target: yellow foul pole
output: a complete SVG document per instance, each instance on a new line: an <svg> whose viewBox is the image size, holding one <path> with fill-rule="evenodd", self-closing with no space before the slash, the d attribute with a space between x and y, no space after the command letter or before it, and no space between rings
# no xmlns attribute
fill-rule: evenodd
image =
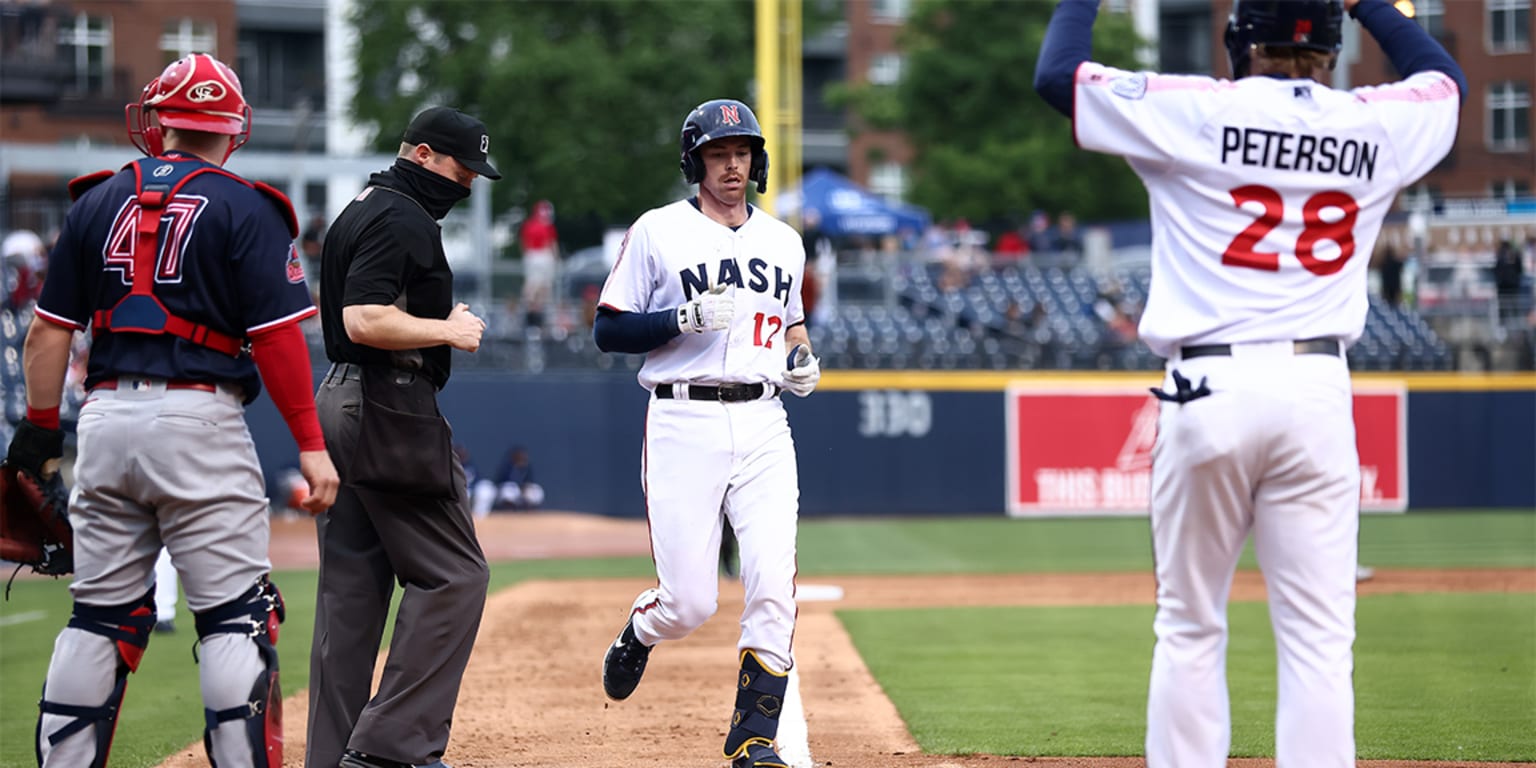
<svg viewBox="0 0 1536 768"><path fill-rule="evenodd" d="M801 109L802 99L802 0L755 0L756 22L755 48L756 56L757 103L753 105L764 133L765 144L770 160L768 192L757 203L770 214L776 213L775 196L798 186L801 173L802 157L801 147L802 141Z"/></svg>

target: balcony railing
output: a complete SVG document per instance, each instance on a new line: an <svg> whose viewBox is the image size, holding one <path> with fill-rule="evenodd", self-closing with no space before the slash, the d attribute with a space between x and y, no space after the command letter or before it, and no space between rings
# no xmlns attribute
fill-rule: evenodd
<svg viewBox="0 0 1536 768"><path fill-rule="evenodd" d="M63 64L52 60L40 60L19 54L6 56L0 60L0 103L52 103L58 100L67 71Z"/></svg>
<svg viewBox="0 0 1536 768"><path fill-rule="evenodd" d="M129 70L124 67L113 67L106 71L100 85L87 92L73 89L67 81L52 109L55 114L79 117L95 117L121 113L125 104L138 99L143 85L131 82Z"/></svg>

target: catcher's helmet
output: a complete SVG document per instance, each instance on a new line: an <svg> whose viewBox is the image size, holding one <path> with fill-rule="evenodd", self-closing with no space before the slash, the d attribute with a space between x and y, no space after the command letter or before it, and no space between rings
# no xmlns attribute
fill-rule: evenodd
<svg viewBox="0 0 1536 768"><path fill-rule="evenodd" d="M1247 77L1250 51L1253 46L1301 48L1336 54L1341 48L1344 10L1341 0L1236 0L1225 32L1224 39L1234 78Z"/></svg>
<svg viewBox="0 0 1536 768"><path fill-rule="evenodd" d="M705 102L690 112L683 124L680 137L681 169L687 183L694 184L702 181L704 165L697 152L704 144L717 139L733 136L746 136L753 139L753 152L748 178L756 183L759 194L766 191L768 172L768 157L761 129L753 112L742 102L729 99L718 99Z"/></svg>
<svg viewBox="0 0 1536 768"><path fill-rule="evenodd" d="M233 69L207 53L195 53L174 61L143 89L139 102L127 105L125 110L130 138L136 146L151 156L158 155L162 150L160 130L165 127L235 136L230 153L248 141L251 110L244 98L241 84Z"/></svg>

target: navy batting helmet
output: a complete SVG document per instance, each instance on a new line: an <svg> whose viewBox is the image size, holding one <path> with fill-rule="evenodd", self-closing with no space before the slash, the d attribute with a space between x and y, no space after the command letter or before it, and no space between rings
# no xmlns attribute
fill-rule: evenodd
<svg viewBox="0 0 1536 768"><path fill-rule="evenodd" d="M1234 78L1247 77L1249 65L1249 52L1253 46L1300 48L1335 54L1341 49L1344 10L1341 0L1236 0L1226 30L1224 39Z"/></svg>
<svg viewBox="0 0 1536 768"><path fill-rule="evenodd" d="M690 184L699 183L703 177L704 165L697 152L704 144L717 139L733 136L745 136L753 139L753 152L748 178L756 183L759 194L766 191L768 171L768 157L762 132L755 115L743 102L729 99L718 99L705 102L689 113L682 126L680 138L681 169L686 182Z"/></svg>

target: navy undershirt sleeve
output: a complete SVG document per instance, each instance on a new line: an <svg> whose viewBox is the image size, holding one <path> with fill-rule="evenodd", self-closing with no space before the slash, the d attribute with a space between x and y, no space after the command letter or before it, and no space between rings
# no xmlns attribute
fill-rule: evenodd
<svg viewBox="0 0 1536 768"><path fill-rule="evenodd" d="M1037 62L1034 83L1035 90L1047 103L1069 118L1073 117L1074 82L1076 72L1080 65L1092 56L1092 31L1099 5L1098 0L1062 0L1058 5L1048 25Z"/></svg>
<svg viewBox="0 0 1536 768"><path fill-rule="evenodd" d="M671 309L654 312L623 312L600 306L594 320L593 334L597 347L602 351L635 354L646 353L664 344L681 333L677 319L677 309Z"/></svg>
<svg viewBox="0 0 1536 768"><path fill-rule="evenodd" d="M1463 71L1447 51L1414 21L1405 16L1384 0L1361 0L1351 11L1351 15L1372 35L1403 79L1424 71L1436 70L1443 72L1456 81L1462 103L1466 102L1467 82Z"/></svg>

